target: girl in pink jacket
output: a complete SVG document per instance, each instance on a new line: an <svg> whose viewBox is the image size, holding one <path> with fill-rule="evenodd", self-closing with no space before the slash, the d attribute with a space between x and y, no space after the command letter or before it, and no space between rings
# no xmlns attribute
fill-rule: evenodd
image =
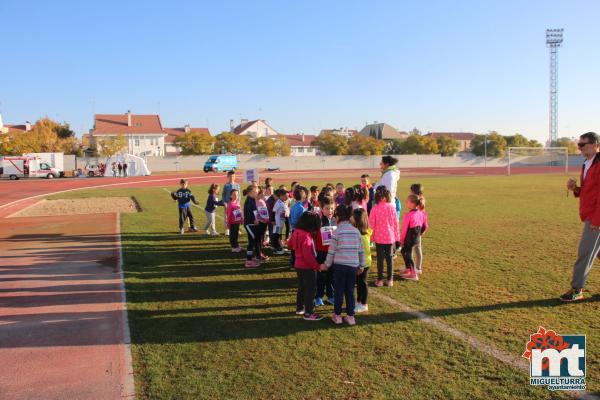
<svg viewBox="0 0 600 400"><path fill-rule="evenodd" d="M415 269L415 264L412 257L412 251L420 237L427 229L427 223L426 214L419 208L421 204L421 199L416 194L410 194L406 200L406 204L409 211L403 216L403 223L400 240L402 248L401 253L403 257L406 269L399 274L402 279L413 280L419 280L418 275Z"/></svg>
<svg viewBox="0 0 600 400"><path fill-rule="evenodd" d="M226 213L226 220L227 228L230 232L229 237L230 244L232 249L232 252L237 253L241 251L241 249L238 242L240 225L244 224L243 223L243 213L240 207L239 198L239 193L237 189L233 189L230 193L230 200L227 204Z"/></svg>
<svg viewBox="0 0 600 400"><path fill-rule="evenodd" d="M376 244L377 264L377 270L378 276L375 285L379 287L384 286L383 273L383 264L385 259L387 266L387 279L384 283L389 287L393 286L393 271L392 248L394 244L400 241L399 226L395 207L392 203L392 196L390 191L385 188L385 186L381 186L377 188L374 196L375 204L372 208L369 217L369 224L373 232L371 239Z"/></svg>

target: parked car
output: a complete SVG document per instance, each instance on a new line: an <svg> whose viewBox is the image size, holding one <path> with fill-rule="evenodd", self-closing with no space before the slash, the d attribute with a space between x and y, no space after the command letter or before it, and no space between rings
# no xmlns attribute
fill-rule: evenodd
<svg viewBox="0 0 600 400"><path fill-rule="evenodd" d="M204 172L214 172L231 171L235 171L238 167L238 163L237 156L233 155L211 155L205 163L203 168Z"/></svg>

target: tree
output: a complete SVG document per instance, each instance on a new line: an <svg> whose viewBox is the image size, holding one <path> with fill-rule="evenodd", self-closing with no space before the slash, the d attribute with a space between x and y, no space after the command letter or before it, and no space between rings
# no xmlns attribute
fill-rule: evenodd
<svg viewBox="0 0 600 400"><path fill-rule="evenodd" d="M348 153L348 139L344 136L339 135L332 133L325 133L320 135L313 141L313 145L319 148L320 152L330 155L344 155Z"/></svg>
<svg viewBox="0 0 600 400"><path fill-rule="evenodd" d="M250 137L245 135L240 135L234 134L226 131L216 136L216 141L215 150L222 152L236 154L245 154L251 152L251 148Z"/></svg>
<svg viewBox="0 0 600 400"><path fill-rule="evenodd" d="M439 153L443 156L452 156L458 153L460 146L458 141L445 135L443 135L437 138L437 144Z"/></svg>
<svg viewBox="0 0 600 400"><path fill-rule="evenodd" d="M179 136L175 140L175 144L181 148L181 155L195 155L212 154L216 140L210 133L203 131L192 131Z"/></svg>
<svg viewBox="0 0 600 400"><path fill-rule="evenodd" d="M255 140L252 144L252 152L256 154L262 154L268 157L273 157L278 155L278 147L276 143L272 138L268 137L260 137Z"/></svg>
<svg viewBox="0 0 600 400"><path fill-rule="evenodd" d="M490 131L487 136L487 156L492 157L501 157L504 155L507 148L507 143L506 139L495 131ZM471 148L474 155L479 156L483 156L486 148L485 143L485 135L476 135L474 139L471 142Z"/></svg>
<svg viewBox="0 0 600 400"><path fill-rule="evenodd" d="M412 136L413 135L421 136L422 134L422 132L418 129L415 127L414 126L412 130L407 133Z"/></svg>
<svg viewBox="0 0 600 400"><path fill-rule="evenodd" d="M291 154L291 148L287 140L284 136L280 136L276 139L274 139L275 143L276 150L278 155L283 156L290 156Z"/></svg>
<svg viewBox="0 0 600 400"><path fill-rule="evenodd" d="M527 138L522 135L517 133L518 134L516 134L512 136L507 136L505 137L507 145L507 147L530 147L530 142Z"/></svg>
<svg viewBox="0 0 600 400"><path fill-rule="evenodd" d="M361 135L356 135L351 138L348 142L348 150L347 154L354 155L362 155L366 156L375 155L382 155L386 145L383 140L379 140L373 137L369 137Z"/></svg>
<svg viewBox="0 0 600 400"><path fill-rule="evenodd" d="M74 131L70 129L70 125L68 123L64 122L62 123L64 124L57 124L55 128L54 128L58 138L63 139L75 138L75 133Z"/></svg>
<svg viewBox="0 0 600 400"><path fill-rule="evenodd" d="M437 140L429 136L423 136L414 134L409 136L406 140L400 142L399 154L437 154L439 150Z"/></svg>
<svg viewBox="0 0 600 400"><path fill-rule="evenodd" d="M403 143L406 139L393 139L386 141L386 145L385 152L387 154L402 154Z"/></svg>
<svg viewBox="0 0 600 400"><path fill-rule="evenodd" d="M438 144L436 139L430 136L420 136L422 145L421 152L418 154L438 154L439 152Z"/></svg>
<svg viewBox="0 0 600 400"><path fill-rule="evenodd" d="M558 139L555 144L555 147L564 147L568 148L568 154L573 155L579 154L580 153L578 148L576 142L569 138L565 137Z"/></svg>
<svg viewBox="0 0 600 400"><path fill-rule="evenodd" d="M109 158L119 153L125 149L128 145L127 140L122 133L114 137L107 137L109 138L99 140L99 145L100 149L99 154L103 157Z"/></svg>

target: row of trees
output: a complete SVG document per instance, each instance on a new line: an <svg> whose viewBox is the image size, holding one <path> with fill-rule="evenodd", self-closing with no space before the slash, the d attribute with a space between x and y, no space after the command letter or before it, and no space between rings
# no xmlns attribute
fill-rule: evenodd
<svg viewBox="0 0 600 400"><path fill-rule="evenodd" d="M66 154L74 154L81 155L82 151L80 144L68 123L60 124L46 117L39 120L33 125L31 130L26 132L13 132L0 134L0 154L7 155L21 155L27 153L52 152L62 152Z"/></svg>
<svg viewBox="0 0 600 400"><path fill-rule="evenodd" d="M175 144L181 147L181 155L197 155L217 153L248 154L246 153L262 154L270 157L279 156L289 156L291 153L291 148L286 138L282 136L276 137L264 137L253 139L248 136L233 134L229 132L223 132L216 136L212 136L208 132L200 131L192 131L176 138Z"/></svg>

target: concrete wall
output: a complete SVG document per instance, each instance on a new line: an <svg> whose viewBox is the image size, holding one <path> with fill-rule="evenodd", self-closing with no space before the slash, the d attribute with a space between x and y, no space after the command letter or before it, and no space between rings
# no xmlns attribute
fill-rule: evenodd
<svg viewBox="0 0 600 400"><path fill-rule="evenodd" d="M283 170L339 169L361 169L378 168L382 156L330 156L266 157L262 155L238 155L240 169L251 169L256 168L261 169L278 167ZM402 168L441 168L464 167L483 167L485 163L483 157L476 157L469 155L458 155L454 157L442 157L438 155L402 155L396 156L399 160L398 165ZM181 156L179 157L147 157L148 168L152 171L174 171L201 170L208 156ZM492 167L506 166L506 159L487 158L487 166Z"/></svg>

